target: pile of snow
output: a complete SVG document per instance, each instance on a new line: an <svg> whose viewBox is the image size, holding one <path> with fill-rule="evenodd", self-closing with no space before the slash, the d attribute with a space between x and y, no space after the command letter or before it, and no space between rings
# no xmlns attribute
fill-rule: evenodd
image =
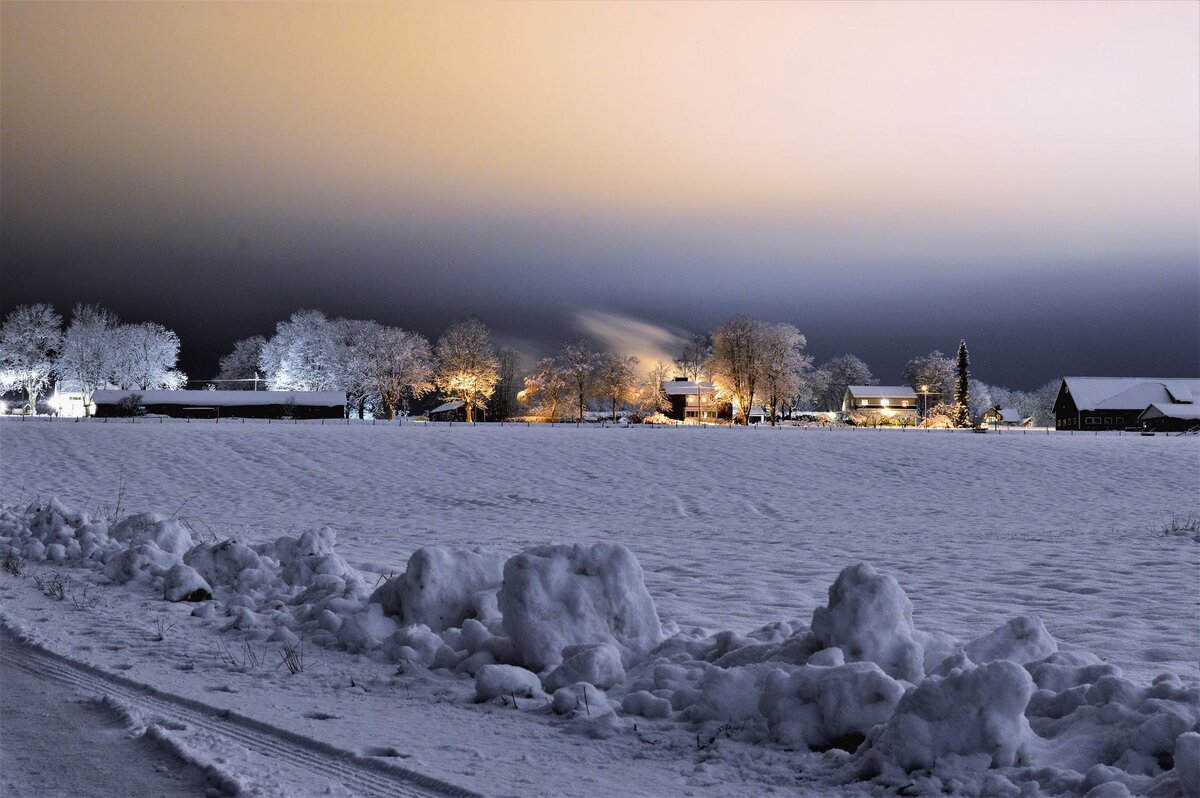
<svg viewBox="0 0 1200 798"><path fill-rule="evenodd" d="M180 521L145 512L111 524L52 501L0 509L0 554L89 569L110 583L144 585L171 601L196 601L199 613L244 636L338 648L399 667L472 684L474 701L514 703L518 709L556 717L566 730L595 737L632 732L677 735L686 746L731 737L744 744L787 749L829 759L825 771L844 781L873 779L882 786L924 793L1018 794L1022 792L1193 795L1200 770L1200 686L1166 673L1145 686L1124 679L1120 669L1087 652L1063 651L1039 618L1022 615L971 641L915 628L911 603L896 580L863 563L844 568L810 621L776 621L746 633L684 629L667 634L631 551L615 544L538 546L508 557L490 551L428 547L412 552L405 573L369 591L366 579L337 553L335 531L327 528L253 545L233 540L200 542Z"/></svg>
<svg viewBox="0 0 1200 798"><path fill-rule="evenodd" d="M612 643L627 661L639 658L662 639L662 627L653 601L645 587L643 571L629 549L617 544L602 543L593 545L567 544L539 546L514 556L505 563L498 603L506 632L512 637L517 657L526 666L541 670L560 664L564 647L589 643Z"/></svg>

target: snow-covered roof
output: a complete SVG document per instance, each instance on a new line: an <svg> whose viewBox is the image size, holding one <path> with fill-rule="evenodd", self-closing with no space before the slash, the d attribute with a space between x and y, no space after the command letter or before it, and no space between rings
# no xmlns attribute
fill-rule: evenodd
<svg viewBox="0 0 1200 798"><path fill-rule="evenodd" d="M1175 403L1163 404L1153 403L1148 406L1139 417L1139 420L1158 418L1168 418L1184 420L1200 420L1200 404Z"/></svg>
<svg viewBox="0 0 1200 798"><path fill-rule="evenodd" d="M346 394L340 391L265 391L181 390L115 390L103 389L95 391L93 398L94 404L116 404L132 394L141 395L140 403L144 405L173 405L195 407L279 405L292 401L295 405L331 407L346 405Z"/></svg>
<svg viewBox="0 0 1200 798"><path fill-rule="evenodd" d="M714 392L714 387L711 382L705 381L700 382L685 380L675 380L663 382L663 392L668 395L692 395L710 393Z"/></svg>
<svg viewBox="0 0 1200 798"><path fill-rule="evenodd" d="M910 386L867 386L853 385L846 388L855 398L886 398L915 399L917 395Z"/></svg>
<svg viewBox="0 0 1200 798"><path fill-rule="evenodd" d="M436 407L429 411L429 414L454 411L460 409L464 406L464 402L460 400L451 400Z"/></svg>
<svg viewBox="0 0 1200 798"><path fill-rule="evenodd" d="M1022 414L1017 408L997 408L992 411L998 416L1000 421L1007 423L1020 423L1032 417Z"/></svg>
<svg viewBox="0 0 1200 798"><path fill-rule="evenodd" d="M1111 377L1064 377L1067 388L1078 410L1113 409L1132 409L1141 408L1153 403L1195 402L1195 396L1200 395L1200 379L1188 379L1144 377L1115 378Z"/></svg>

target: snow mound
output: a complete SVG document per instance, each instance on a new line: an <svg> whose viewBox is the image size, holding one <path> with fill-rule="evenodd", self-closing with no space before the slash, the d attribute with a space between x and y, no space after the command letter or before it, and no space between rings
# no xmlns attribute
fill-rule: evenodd
<svg viewBox="0 0 1200 798"><path fill-rule="evenodd" d="M561 544L534 547L506 561L498 602L505 630L512 639L517 660L528 667L540 670L560 665L564 647L587 643L613 643L627 662L641 657L663 639L662 627L653 601L645 587L642 569L628 549L618 544L600 543L591 545Z"/></svg>
<svg viewBox="0 0 1200 798"><path fill-rule="evenodd" d="M870 731L865 744L848 767L858 776L931 770L943 760L950 761L968 757L977 762L980 769L992 767L1010 767L1018 763L1033 736L1023 711L1033 691L1032 677L1019 665L1002 659L974 668L954 670L946 677L931 676L903 696L890 719Z"/></svg>
<svg viewBox="0 0 1200 798"><path fill-rule="evenodd" d="M562 652L563 662L548 675L544 681L547 692L553 692L559 688L580 682L587 682L601 689L611 688L624 680L625 674L620 651L611 643L568 645Z"/></svg>
<svg viewBox="0 0 1200 798"><path fill-rule="evenodd" d="M966 644L964 651L971 661L981 664L997 660L1006 660L1022 664L1042 660L1058 651L1058 644L1047 631L1041 619L1035 616L1021 616L1011 620L992 632Z"/></svg>
<svg viewBox="0 0 1200 798"><path fill-rule="evenodd" d="M167 573L164 578L164 599L173 602L197 602L212 599L212 588L197 571L184 563L178 561Z"/></svg>
<svg viewBox="0 0 1200 798"><path fill-rule="evenodd" d="M399 618L403 624L424 624L434 631L461 627L466 620L486 617L489 599L478 594L499 590L503 576L504 556L479 549L456 549L439 546L428 546L419 549L410 556L404 573L384 583L370 597L370 601L379 603L387 615Z"/></svg>
<svg viewBox="0 0 1200 798"><path fill-rule="evenodd" d="M508 697L517 696L531 698L540 698L545 696L541 683L537 675L526 669L512 665L490 664L480 668L475 678L476 700L480 702L488 701L501 696Z"/></svg>
<svg viewBox="0 0 1200 798"><path fill-rule="evenodd" d="M923 648L915 639L912 617L912 604L894 578L878 574L870 564L860 563L843 570L828 591L828 606L814 609L812 621L812 632L823 647L837 647L841 649L847 662L865 661L874 662L889 676L917 684L924 675Z"/></svg>
<svg viewBox="0 0 1200 798"><path fill-rule="evenodd" d="M835 747L854 751L872 728L890 719L904 694L904 687L871 662L857 662L829 667L807 665L790 673L780 670L773 670L766 679L758 706L767 720L772 738L783 745L819 750Z"/></svg>

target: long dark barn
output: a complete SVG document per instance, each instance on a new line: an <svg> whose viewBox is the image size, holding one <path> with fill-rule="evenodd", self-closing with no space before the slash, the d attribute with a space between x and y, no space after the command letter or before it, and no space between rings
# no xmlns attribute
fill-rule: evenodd
<svg viewBox="0 0 1200 798"><path fill-rule="evenodd" d="M98 390L93 394L94 416L99 417L124 417L140 415L159 415L178 418L248 418L338 419L346 417L346 393L339 391L228 391L188 390Z"/></svg>

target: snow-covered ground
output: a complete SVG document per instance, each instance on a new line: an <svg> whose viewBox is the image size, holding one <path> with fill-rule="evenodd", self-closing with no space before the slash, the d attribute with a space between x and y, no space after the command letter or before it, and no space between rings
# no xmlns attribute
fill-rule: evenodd
<svg viewBox="0 0 1200 798"><path fill-rule="evenodd" d="M1133 790L1180 791L1167 753L1113 754L1139 735L1161 748L1195 723L1200 642L1200 546L1193 535L1163 534L1168 522L1200 516L1200 441L1196 437L872 430L320 425L7 421L0 424L0 499L10 507L0 540L37 537L28 504L56 497L60 529L80 530L82 523L149 510L182 522L133 532L102 522L111 550L154 538L165 548L228 538L255 545L269 575L252 584L243 569L202 606L164 602L162 582L129 558L100 570L31 562L29 574L60 570L79 583L108 581L101 604L85 611L44 597L25 579L0 573L0 611L23 647L41 647L207 707L235 709L276 745L296 749L294 768L255 755L256 737L233 747L200 720L142 721L249 793L319 792L340 778L307 752L327 744L397 766L398 782L437 792L447 784L486 794L710 793L866 791L899 785L891 768L928 773L901 749L928 705L1017 692L1033 673L1032 725L978 744L1019 746L1006 783L1049 792L1082 792L1109 779L1093 765L1112 765ZM424 589L449 572L494 596L459 596L460 609L491 625L452 619L464 632L397 632L401 605L418 606ZM636 589L636 568L606 548L555 549L504 560L543 543L620 543L635 557L668 642L648 654L657 637ZM1128 717L1098 732L1081 695L1099 684L1123 697L1094 701L1158 719L1159 731L1133 733ZM956 759L946 751L935 782L913 776L916 789L1007 790ZM609 631L600 634L586 611L551 635L543 621L556 598L607 612ZM392 586L396 618L362 608L376 580L408 568L413 579ZM976 661L938 666L942 656L1020 616L1039 616L966 650ZM474 565L429 554L416 574L409 555L431 545L482 550ZM308 665L300 675L275 666L290 634L304 639ZM202 574L225 574L226 546L187 557ZM806 752L852 742L889 717L858 754ZM484 662L524 664L545 677L521 692L523 674ZM1045 658L1056 642L1058 660L1005 672L1004 659ZM1143 690L1163 671L1182 678L1135 695L1110 665ZM554 674L561 643L607 643L579 650ZM810 694L845 698L814 721ZM270 662L233 665L246 642ZM1052 762L1074 770L1029 776ZM884 702L868 713L853 696ZM338 572L339 584L319 579L321 568ZM458 606L442 597L428 605L440 611ZM506 586L494 604L500 566ZM586 627L595 640L570 637Z"/></svg>

